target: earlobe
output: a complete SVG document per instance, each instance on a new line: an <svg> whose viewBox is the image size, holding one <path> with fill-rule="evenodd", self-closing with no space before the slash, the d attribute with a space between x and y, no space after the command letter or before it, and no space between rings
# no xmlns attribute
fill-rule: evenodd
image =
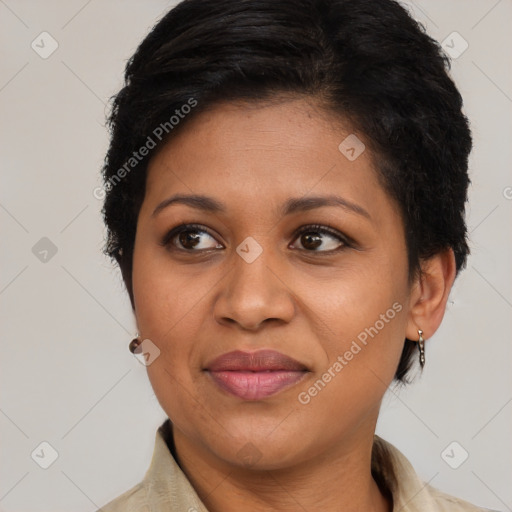
<svg viewBox="0 0 512 512"><path fill-rule="evenodd" d="M431 337L439 327L444 316L446 305L456 274L456 268L454 252L451 248L437 254L421 263L421 273L418 277L412 294L406 333L407 339L418 340L418 330L423 331L423 336L426 340Z"/></svg>

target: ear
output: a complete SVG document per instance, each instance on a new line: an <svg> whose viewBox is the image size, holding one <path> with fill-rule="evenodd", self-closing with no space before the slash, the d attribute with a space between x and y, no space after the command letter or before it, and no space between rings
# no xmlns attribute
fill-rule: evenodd
<svg viewBox="0 0 512 512"><path fill-rule="evenodd" d="M424 339L430 338L437 330L444 316L446 305L456 274L456 267L454 251L450 248L433 256L427 260L421 261L421 274L417 277L412 289L409 307L409 316L406 331L406 337L411 340L418 340L418 330L422 330Z"/></svg>

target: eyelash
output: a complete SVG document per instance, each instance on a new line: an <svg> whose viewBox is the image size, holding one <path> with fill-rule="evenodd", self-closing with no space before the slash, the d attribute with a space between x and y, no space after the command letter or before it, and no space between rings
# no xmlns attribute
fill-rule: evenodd
<svg viewBox="0 0 512 512"><path fill-rule="evenodd" d="M295 240L304 233L311 232L330 235L340 241L342 245L336 249L325 251L318 251L303 249L299 249L300 251L322 255L329 255L343 250L349 247L353 247L355 243L351 238L334 229L328 225L312 224L303 226L296 231L293 236L293 240ZM172 229L166 233L160 243L160 246L169 247L173 250L185 252L190 254L195 252L198 253L215 250L217 249L208 249L196 250L182 249L171 243L174 238L183 232L192 231L204 232L214 239L217 239L212 232L204 226L199 224L182 224Z"/></svg>
<svg viewBox="0 0 512 512"><path fill-rule="evenodd" d="M312 253L322 255L329 255L340 251L348 247L352 247L353 243L349 238L330 226L328 225L312 224L303 226L296 231L293 236L294 236L293 240L295 240L303 234L306 233L311 232L330 235L334 238L339 240L342 244L341 246L335 249L327 251L318 251L303 249L299 249L308 253Z"/></svg>

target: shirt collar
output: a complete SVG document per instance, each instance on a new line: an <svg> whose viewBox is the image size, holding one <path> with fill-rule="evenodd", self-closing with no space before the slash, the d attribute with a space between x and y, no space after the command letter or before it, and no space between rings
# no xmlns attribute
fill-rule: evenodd
<svg viewBox="0 0 512 512"><path fill-rule="evenodd" d="M372 452L372 472L377 481L381 481L391 494L393 498L393 512L432 512L438 510L430 491L430 486L421 480L408 460L395 446L376 435L375 434Z"/></svg>
<svg viewBox="0 0 512 512"><path fill-rule="evenodd" d="M154 450L150 466L147 471L142 482L142 486L145 491L145 499L152 512L208 512L190 482L177 463L173 455L174 447L172 439L172 426L168 418L158 429L156 433ZM375 434L372 455L372 472L376 480L389 490L393 498L393 512L430 512L436 510L435 503L430 493L430 487L419 478L407 458L394 446Z"/></svg>

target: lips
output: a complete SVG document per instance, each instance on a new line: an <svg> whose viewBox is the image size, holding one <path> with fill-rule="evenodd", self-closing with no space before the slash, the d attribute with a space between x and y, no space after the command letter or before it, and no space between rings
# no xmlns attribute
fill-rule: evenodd
<svg viewBox="0 0 512 512"><path fill-rule="evenodd" d="M215 384L225 391L244 400L259 400L275 394L285 388L289 387L303 379L308 370L306 366L291 358L273 350L262 350L252 353L240 351L235 351L224 354L217 358L207 365L206 370L211 376Z"/></svg>

